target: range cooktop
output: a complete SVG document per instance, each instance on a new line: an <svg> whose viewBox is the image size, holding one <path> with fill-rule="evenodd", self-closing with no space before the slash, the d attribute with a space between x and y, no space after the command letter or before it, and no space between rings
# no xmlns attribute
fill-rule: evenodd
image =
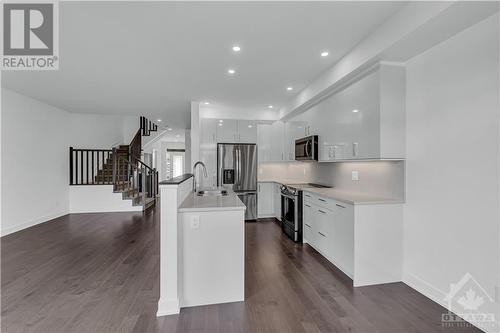
<svg viewBox="0 0 500 333"><path fill-rule="evenodd" d="M312 188L331 188L331 186L313 183L290 183L284 185L286 186L286 187L295 189Z"/></svg>

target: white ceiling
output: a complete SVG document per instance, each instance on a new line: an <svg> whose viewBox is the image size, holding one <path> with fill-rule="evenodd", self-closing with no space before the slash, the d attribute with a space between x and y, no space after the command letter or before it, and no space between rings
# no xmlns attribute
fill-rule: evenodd
<svg viewBox="0 0 500 333"><path fill-rule="evenodd" d="M1 85L71 112L112 114L145 115L153 119L162 118L165 125L177 128L189 128L190 101L210 101L212 105L259 110L271 104L277 109L323 71L332 65L387 18L403 6L405 2L256 2L73 2L60 3L60 69L56 71L3 71ZM235 43L243 49L236 55L231 49ZM325 58L319 57L322 50L328 50L331 55ZM227 75L227 68L235 68L235 76ZM292 92L285 91L288 85L295 87Z"/></svg>

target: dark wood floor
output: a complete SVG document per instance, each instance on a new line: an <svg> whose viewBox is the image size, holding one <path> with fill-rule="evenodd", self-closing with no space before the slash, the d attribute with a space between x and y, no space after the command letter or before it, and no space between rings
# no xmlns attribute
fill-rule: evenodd
<svg viewBox="0 0 500 333"><path fill-rule="evenodd" d="M246 301L242 302L182 309L179 316L155 317L159 292L159 262L158 213L153 210L145 215L134 213L77 214L65 216L5 237L1 238L1 320L2 332L182 332L445 332L478 332L471 328L441 328L441 314L446 310L401 283L359 288L353 288L351 282L310 247L295 244L283 236L278 226L272 221L246 224Z"/></svg>

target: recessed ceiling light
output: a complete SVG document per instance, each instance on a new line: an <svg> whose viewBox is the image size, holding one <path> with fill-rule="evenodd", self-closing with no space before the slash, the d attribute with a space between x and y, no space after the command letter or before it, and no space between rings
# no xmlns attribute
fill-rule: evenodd
<svg viewBox="0 0 500 333"><path fill-rule="evenodd" d="M161 119L157 119L158 123L159 122L163 121Z"/></svg>
<svg viewBox="0 0 500 333"><path fill-rule="evenodd" d="M273 108L273 105L268 105L268 108L271 109Z"/></svg>
<svg viewBox="0 0 500 333"><path fill-rule="evenodd" d="M217 124L220 126L223 126L223 124L221 123Z"/></svg>
<svg viewBox="0 0 500 333"><path fill-rule="evenodd" d="M232 47L232 49L234 52L238 52L242 49L238 46L236 45Z"/></svg>
<svg viewBox="0 0 500 333"><path fill-rule="evenodd" d="M325 51L324 50L321 54L322 57L325 57L329 55L329 52Z"/></svg>
<svg viewBox="0 0 500 333"><path fill-rule="evenodd" d="M252 128L252 125L248 125L248 128Z"/></svg>
<svg viewBox="0 0 500 333"><path fill-rule="evenodd" d="M222 118L220 121L219 119L219 123L223 123L223 122Z"/></svg>
<svg viewBox="0 0 500 333"><path fill-rule="evenodd" d="M235 70L233 69L228 69L227 73L228 71L228 74L232 75L235 74Z"/></svg>
<svg viewBox="0 0 500 333"><path fill-rule="evenodd" d="M292 91L293 89L294 88L290 86L286 88L288 92L289 91Z"/></svg>
<svg viewBox="0 0 500 333"><path fill-rule="evenodd" d="M167 128L168 131L172 131L172 128L168 127L170 128Z"/></svg>
<svg viewBox="0 0 500 333"><path fill-rule="evenodd" d="M357 109L352 110L353 113L357 113L360 111Z"/></svg>
<svg viewBox="0 0 500 333"><path fill-rule="evenodd" d="M207 101L206 102L205 100L204 105L209 105L211 103Z"/></svg>

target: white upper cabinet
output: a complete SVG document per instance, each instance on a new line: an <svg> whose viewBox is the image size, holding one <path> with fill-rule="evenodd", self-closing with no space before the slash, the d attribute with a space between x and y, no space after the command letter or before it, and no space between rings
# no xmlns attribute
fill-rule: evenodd
<svg viewBox="0 0 500 333"><path fill-rule="evenodd" d="M217 142L222 143L228 143L237 142L238 136L238 121L233 119L221 119L217 121Z"/></svg>
<svg viewBox="0 0 500 333"><path fill-rule="evenodd" d="M284 144L284 140L285 128L284 123L280 121L277 121L272 124L271 129L271 161L282 161L285 159Z"/></svg>
<svg viewBox="0 0 500 333"><path fill-rule="evenodd" d="M306 122L306 133L319 135L319 161L328 161L366 159L405 159L405 153L405 74L404 67L382 64L362 78L327 98L296 118Z"/></svg>
<svg viewBox="0 0 500 333"><path fill-rule="evenodd" d="M287 121L285 124L285 146L284 148L285 156L284 160L289 161L295 161L295 140L306 136L306 130L307 122L301 121Z"/></svg>
<svg viewBox="0 0 500 333"><path fill-rule="evenodd" d="M217 139L216 141L217 133L217 119L210 119L206 118L201 120L200 147L200 160L203 161L206 166L208 176L201 179L200 184L202 186L210 187L216 185L216 151Z"/></svg>
<svg viewBox="0 0 500 333"><path fill-rule="evenodd" d="M250 120L238 120L238 127L237 142L242 143L257 143L257 126L256 121Z"/></svg>
<svg viewBox="0 0 500 333"><path fill-rule="evenodd" d="M231 119L221 119L216 121L218 122L217 126L217 143L232 143L237 142L238 136L238 121Z"/></svg>
<svg viewBox="0 0 500 333"><path fill-rule="evenodd" d="M258 162L266 162L273 161L271 154L272 148L271 146L272 142L272 124L257 124L257 132Z"/></svg>
<svg viewBox="0 0 500 333"><path fill-rule="evenodd" d="M203 118L201 121L201 130L200 141L201 145L200 148L203 149L208 148L212 148L216 147L217 139L217 119Z"/></svg>
<svg viewBox="0 0 500 333"><path fill-rule="evenodd" d="M217 121L217 135L216 135L218 143L257 143L257 132L256 121L249 120L221 119Z"/></svg>

